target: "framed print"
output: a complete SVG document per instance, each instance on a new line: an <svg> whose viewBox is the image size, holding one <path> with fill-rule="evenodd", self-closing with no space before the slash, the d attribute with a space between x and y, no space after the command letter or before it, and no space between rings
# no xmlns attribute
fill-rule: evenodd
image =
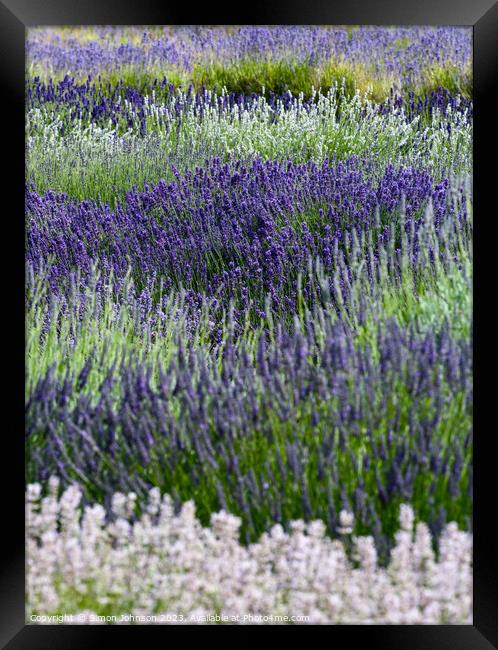
<svg viewBox="0 0 498 650"><path fill-rule="evenodd" d="M492 146L491 95L495 82L498 9L485 4L454 8L437 1L428 6L279 7L238 15L185 15L149 6L14 2L0 4L6 117L10 178L4 186L9 253L7 292L24 323L7 339L24 351L24 371L13 370L8 414L18 410L25 436L6 436L5 455L14 475L6 484L9 553L2 568L2 642L7 648L86 647L119 629L160 632L158 625L303 628L325 626L383 648L497 648L491 469L483 416L492 383L478 380L490 358L483 338L489 321L481 307L484 252L485 196L491 196L493 166L483 163Z"/></svg>

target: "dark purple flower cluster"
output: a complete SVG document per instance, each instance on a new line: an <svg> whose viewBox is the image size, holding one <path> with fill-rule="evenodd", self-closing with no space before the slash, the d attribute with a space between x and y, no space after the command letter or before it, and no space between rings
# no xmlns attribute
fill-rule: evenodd
<svg viewBox="0 0 498 650"><path fill-rule="evenodd" d="M404 109L407 119L412 120L416 115L427 114L430 116L436 109L444 113L449 108L454 112L465 112L471 122L473 115L473 100L461 96L455 95L449 90L445 88L439 88L424 96L416 95L411 91L405 95L396 94L392 91L389 98L384 102L379 105L379 111L382 115L388 113L395 109Z"/></svg>
<svg viewBox="0 0 498 650"><path fill-rule="evenodd" d="M42 197L29 190L26 195L27 261L35 267L46 266L53 291L77 269L87 276L97 260L105 273L112 271L116 279L123 278L130 267L137 287L148 287L152 279L163 281L165 290L182 287L189 290L191 298L205 294L219 298L226 305L231 298L237 300L239 308L261 307L269 293L274 308L286 311L297 306L297 272L306 270L310 258L320 258L326 273L336 270L344 256L364 256L373 280L382 248L393 240L401 256L404 239L394 226L395 220L404 219L401 231L405 231L405 254L416 267L420 246L418 232L424 222L424 208L431 199L436 230L469 228L465 207L456 213L448 206L449 184L447 180L435 185L428 173L420 169L388 167L378 181L373 180L366 161L352 159L334 164L329 161L298 164L257 159L247 165L237 161L225 163L214 158L206 167L177 176L176 181L128 193L123 205L113 211L89 201L76 203L63 194L48 192ZM450 257L450 239L439 249L442 259ZM403 216L398 215L401 201L405 203Z"/></svg>

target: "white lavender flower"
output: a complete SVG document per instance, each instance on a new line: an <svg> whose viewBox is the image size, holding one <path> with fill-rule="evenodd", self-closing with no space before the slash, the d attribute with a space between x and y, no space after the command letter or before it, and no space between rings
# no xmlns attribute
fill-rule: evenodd
<svg viewBox="0 0 498 650"><path fill-rule="evenodd" d="M472 623L472 535L459 530L455 523L448 524L441 535L439 558L433 553L428 526L419 522L413 535L414 512L407 504L400 508L400 526L388 568L380 567L372 537L351 538L356 565L349 560L344 544L326 536L323 522L293 521L288 534L278 524L248 548L239 543L240 519L224 511L211 515L211 528L203 528L195 516L194 503L185 503L179 515L174 515L171 498L152 490L144 515L133 520L135 498L116 493L111 501L115 517L106 523L104 509L99 505L82 507L80 490L72 485L57 499L54 491L42 500L40 513L34 507L42 491L37 484L27 486L27 509L30 515L27 531L27 616L52 616L61 612L74 616L74 623L228 623L232 624L267 623L270 615L299 623L376 623L409 624ZM351 535L354 521L352 514L344 511L338 517L342 534Z"/></svg>
<svg viewBox="0 0 498 650"><path fill-rule="evenodd" d="M341 535L347 535L351 534L353 530L354 518L354 514L345 510L341 510L339 514L339 520L340 526L337 528L337 532Z"/></svg>

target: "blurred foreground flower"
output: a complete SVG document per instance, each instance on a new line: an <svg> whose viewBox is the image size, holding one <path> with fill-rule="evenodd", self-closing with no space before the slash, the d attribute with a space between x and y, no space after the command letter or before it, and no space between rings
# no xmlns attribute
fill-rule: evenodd
<svg viewBox="0 0 498 650"><path fill-rule="evenodd" d="M212 515L212 528L203 528L195 516L194 504L188 501L176 516L170 497L151 489L148 506L140 519L133 519L129 505L135 495L114 494L110 516L100 505L81 507L81 490L73 484L58 497L58 482L51 478L47 497L42 497L41 485L32 484L27 487L27 620L60 613L77 614L87 622L100 622L96 616L130 615L145 619L153 613L169 622L216 622L234 616L254 618L245 622L264 622L267 615L308 617L310 623L384 623L399 624L470 623L472 619L472 534L460 531L454 523L447 524L440 538L438 557L434 553L427 525L416 522L410 505L400 506L400 528L387 569L379 566L372 537L352 537L354 564L346 553L343 543L326 538L323 522L292 522L289 535L277 524L256 543L246 547L238 542L240 519L223 511ZM340 518L342 527L349 532L353 515L343 510Z"/></svg>

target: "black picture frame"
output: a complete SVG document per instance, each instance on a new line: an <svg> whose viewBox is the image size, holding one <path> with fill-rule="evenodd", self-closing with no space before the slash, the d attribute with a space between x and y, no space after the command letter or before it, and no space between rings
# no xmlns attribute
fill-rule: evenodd
<svg viewBox="0 0 498 650"><path fill-rule="evenodd" d="M220 12L210 3L194 10L176 2L174 7L149 0L134 3L130 0L67 2L63 0L1 0L0 5L0 64L3 123L3 158L7 157L1 206L6 227L11 229L4 242L2 261L4 265L4 304L8 304L8 348L15 351L14 361L6 372L8 379L4 410L12 423L3 429L3 551L0 572L0 644L8 648L78 648L103 647L115 626L53 626L25 625L24 550L24 477L19 469L24 457L24 440L19 431L23 424L24 373L21 359L24 354L24 223L20 217L24 199L24 153L21 142L24 132L24 53L26 28L39 25L152 24L293 24L466 25L474 27L474 200L475 226L474 302L475 422L478 434L474 446L474 624L464 626L333 626L332 640L340 643L340 635L345 633L347 641L387 649L408 650L412 648L457 650L498 648L498 582L494 530L493 429L485 426L487 412L492 415L493 363L486 337L494 323L485 316L486 293L483 287L486 278L493 274L493 242L486 231L489 219L494 218L493 205L496 163L492 164L496 149L495 109L491 99L497 77L498 5L490 0L420 0L415 3L397 0L350 0L325 4L319 0L279 0L268 5L261 0ZM154 626L124 626L130 641L135 634L148 634ZM308 634L310 626L301 626L292 633ZM13 209L4 209L8 201ZM245 633L249 639L252 628Z"/></svg>

